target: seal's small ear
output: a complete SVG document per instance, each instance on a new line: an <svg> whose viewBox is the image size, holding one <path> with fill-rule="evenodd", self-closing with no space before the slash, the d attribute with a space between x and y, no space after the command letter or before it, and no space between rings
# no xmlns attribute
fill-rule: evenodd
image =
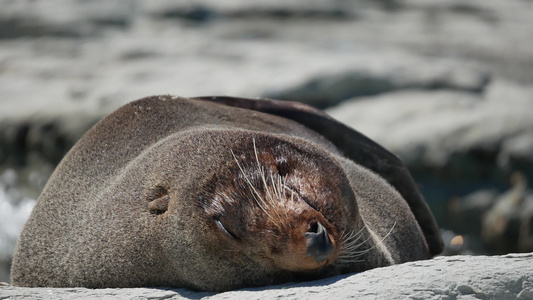
<svg viewBox="0 0 533 300"><path fill-rule="evenodd" d="M283 117L299 123L322 135L333 143L346 157L376 173L389 182L403 197L409 205L423 232L431 254L436 255L443 251L443 243L439 229L428 206L419 192L407 168L399 158L370 139L357 131L348 127L332 118L322 111L302 103L267 99L254 99L227 97L198 97L194 99L214 102L230 106L248 109L262 112Z"/></svg>
<svg viewBox="0 0 533 300"><path fill-rule="evenodd" d="M168 194L168 190L165 188L160 186L156 186L151 188L148 192L147 200L149 201L147 208L151 214L159 215L165 213L168 209L168 205L170 198Z"/></svg>

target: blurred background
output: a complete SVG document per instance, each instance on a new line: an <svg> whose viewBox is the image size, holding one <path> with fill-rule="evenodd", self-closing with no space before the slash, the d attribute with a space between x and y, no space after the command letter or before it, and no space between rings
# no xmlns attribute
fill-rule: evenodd
<svg viewBox="0 0 533 300"><path fill-rule="evenodd" d="M149 95L168 94L183 96L227 95L249 97L264 97L305 102L321 109L380 143L405 161L436 216L446 243L445 254L496 254L533 251L533 192L527 184L533 182L533 0L273 0L265 1L229 0L204 1L76 0L43 1L35 0L0 0L0 281L9 281L9 267L16 240L40 192L57 163L86 130L102 117L123 104Z"/></svg>

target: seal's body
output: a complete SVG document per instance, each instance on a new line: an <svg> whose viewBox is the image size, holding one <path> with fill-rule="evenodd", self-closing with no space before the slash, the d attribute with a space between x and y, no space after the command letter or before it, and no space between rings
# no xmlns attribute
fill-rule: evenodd
<svg viewBox="0 0 533 300"><path fill-rule="evenodd" d="M188 287L201 290L220 291L244 287L312 279L427 258L441 251L442 245L436 224L403 164L394 156L367 138L306 105L288 102L221 97L189 99L162 96L142 99L121 107L94 126L67 154L47 183L19 239L12 266L12 284L22 286L72 287L79 286L94 288L152 286Z"/></svg>

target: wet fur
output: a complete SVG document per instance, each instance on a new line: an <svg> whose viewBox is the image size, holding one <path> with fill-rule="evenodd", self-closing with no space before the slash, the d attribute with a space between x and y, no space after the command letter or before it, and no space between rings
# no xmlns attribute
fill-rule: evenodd
<svg viewBox="0 0 533 300"><path fill-rule="evenodd" d="M349 159L328 139L307 127L288 119L270 114L206 101L162 96L142 99L124 106L99 122L77 143L58 166L41 195L19 239L12 267L13 285L61 287L81 286L93 288L151 286L189 287L195 289L217 291L317 278L431 257L424 234L405 199L386 180ZM334 260L318 270L301 270L296 266L286 269L279 267L288 257L276 257L276 253L282 253L294 244L284 236L266 230L291 233L300 218L321 218L337 244ZM294 209L305 206L304 199L321 213L306 210L299 216Z"/></svg>

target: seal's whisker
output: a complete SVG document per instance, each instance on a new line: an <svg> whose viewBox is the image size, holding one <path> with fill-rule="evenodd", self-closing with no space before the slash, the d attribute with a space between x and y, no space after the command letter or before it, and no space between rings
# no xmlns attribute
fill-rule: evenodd
<svg viewBox="0 0 533 300"><path fill-rule="evenodd" d="M282 201L281 196L276 185L276 183L272 174L270 174L270 180L272 185L272 189L275 196L278 200L278 203L281 199Z"/></svg>
<svg viewBox="0 0 533 300"><path fill-rule="evenodd" d="M276 181L273 174L270 174L270 176L272 184L272 188L276 197L277 197L278 201L276 201L276 205L282 209L285 213L285 218L288 218L287 210L285 209L286 199L286 198L282 192L282 188L283 184L281 177L278 177L278 180Z"/></svg>
<svg viewBox="0 0 533 300"><path fill-rule="evenodd" d="M274 202L273 198L270 192L269 193L268 185L266 181L265 175L265 171L263 167L261 165L259 161L258 154L255 141L255 138L253 138L252 143L253 141L253 145L255 157L258 169L261 176L261 181L262 179L265 191L265 192L268 197L267 199L269 199L271 203Z"/></svg>
<svg viewBox="0 0 533 300"><path fill-rule="evenodd" d="M282 176L278 176L278 184L276 188L278 192L279 198L285 200L283 201L287 200L284 193L282 192L285 190L284 185L285 187L285 183Z"/></svg>
<svg viewBox="0 0 533 300"><path fill-rule="evenodd" d="M357 233L355 230L348 232L344 232L341 234L341 238L344 240L348 241L354 238L356 238L357 235L360 235L365 227L364 225Z"/></svg>
<svg viewBox="0 0 533 300"><path fill-rule="evenodd" d="M280 187L279 189L280 195L287 195L283 192L286 190L287 186L286 186L287 184L286 177L284 177L280 176L279 179L280 183Z"/></svg>
<svg viewBox="0 0 533 300"><path fill-rule="evenodd" d="M360 262L359 258L365 254L373 250L377 247L377 244L381 244L392 232L395 227L396 223L395 221L391 228L388 232L384 237L379 239L376 244L372 245L370 248L363 250L356 251L354 250L361 246L365 243L370 239L370 236L362 242L358 244L350 251L349 252L347 247L347 250L346 248L344 253L339 256L337 261L340 263L347 263Z"/></svg>
<svg viewBox="0 0 533 300"><path fill-rule="evenodd" d="M339 257L339 262L344 261L348 261L353 262L357 258L368 252L367 250L357 250L369 240L370 236L366 239L362 241L360 241L364 231L366 225L356 232L355 230L348 233L345 232L341 235L345 241L342 246L343 248L342 253Z"/></svg>
<svg viewBox="0 0 533 300"><path fill-rule="evenodd" d="M358 233L360 236L356 239L351 242L349 246L353 248L351 249L356 249L360 247L370 240L371 238L370 234L364 241L363 241L357 244L355 244L359 238L360 237L362 236L363 230L365 227L366 229L366 225L361 228L361 229Z"/></svg>
<svg viewBox="0 0 533 300"><path fill-rule="evenodd" d="M262 180L265 194L265 197L268 202L265 201L265 205L266 205L270 204L271 208L277 204L274 198L272 189L273 188L268 185L267 180L265 174L266 172L262 165L261 167L258 157L257 150L255 144L255 139L253 140L254 146L254 150L256 158L256 161L258 165L258 169L260 173L261 179ZM281 220L281 217L277 209L274 209L275 212L279 220ZM277 224L276 225L279 227Z"/></svg>
<svg viewBox="0 0 533 300"><path fill-rule="evenodd" d="M243 175L247 183L252 190L253 191L254 199L263 212L270 218L275 225L279 227L279 226L275 221L273 217L269 214L266 208L267 204L256 189L255 188L241 166L233 151L231 149L230 151L239 169ZM255 141L254 144L255 146Z"/></svg>
<svg viewBox="0 0 533 300"><path fill-rule="evenodd" d="M286 181L285 177L279 176L278 177L278 184L277 188L280 199L287 200L286 195L284 191L286 190Z"/></svg>
<svg viewBox="0 0 533 300"><path fill-rule="evenodd" d="M388 233L378 242L381 243L392 233L392 232L395 227L396 223L396 221L395 221L392 226Z"/></svg>
<svg viewBox="0 0 533 300"><path fill-rule="evenodd" d="M353 252L345 254L338 256L341 258L357 258L367 253L375 248L375 246L373 246L367 249Z"/></svg>
<svg viewBox="0 0 533 300"><path fill-rule="evenodd" d="M382 243L392 232L396 224L396 222L395 221L391 228L385 236L377 241L378 242L371 247L365 250L359 251L358 251L355 253L351 253L348 255L342 255L342 259L346 259L348 258L352 259L356 259L369 252L373 250L377 247L377 244L382 244ZM354 262L357 260L351 260Z"/></svg>
<svg viewBox="0 0 533 300"><path fill-rule="evenodd" d="M395 221L391 228L385 236L377 241L377 243L382 243L392 232L396 224L396 222ZM375 245L374 245L370 248L365 250L359 251L359 256L375 248L377 246ZM369 237L364 241L368 241L370 239L370 235ZM360 244L358 245L360 245L364 243L364 242Z"/></svg>
<svg viewBox="0 0 533 300"><path fill-rule="evenodd" d="M279 196L278 195L272 173L270 176L272 184L272 186L270 187L265 186L265 190L270 194L271 204L279 207L280 205L281 207L281 197ZM282 218L279 212L279 209L275 209L274 211L275 211L279 219L281 220ZM279 201L275 201L273 195L272 197L272 193L278 200Z"/></svg>
<svg viewBox="0 0 533 300"><path fill-rule="evenodd" d="M354 249L357 249L367 243L371 238L370 234L366 239L357 244L356 244L350 246Z"/></svg>
<svg viewBox="0 0 533 300"><path fill-rule="evenodd" d="M269 177L272 191L272 193L273 193L275 197L279 199L279 197L277 191L276 184L275 182L272 174L271 173Z"/></svg>
<svg viewBox="0 0 533 300"><path fill-rule="evenodd" d="M366 225L359 230L360 231L355 232L355 230L350 232L349 234L345 234L341 235L342 240L346 241L345 242L344 246L347 248L351 248L353 247L357 248L356 244L361 236L363 232L366 227Z"/></svg>
<svg viewBox="0 0 533 300"><path fill-rule="evenodd" d="M253 144L254 152L256 160L257 166L261 176L261 180L263 181L264 189L266 195L267 200L270 202L270 206L273 207L280 204L274 199L272 191L267 182L265 175L266 171L264 167L260 164L258 156L258 153L256 145L255 138L252 139ZM277 209L274 209L275 212L278 218L278 221L282 219ZM271 218L272 222L279 228L281 228L279 224L277 223ZM268 203L265 202L265 204L268 208Z"/></svg>
<svg viewBox="0 0 533 300"><path fill-rule="evenodd" d="M266 198L272 205L274 202L274 198L273 198L271 189L270 189L266 180L265 174L265 171L263 167L261 167L260 166L259 171L261 175L261 178L263 182L265 193L267 197Z"/></svg>

